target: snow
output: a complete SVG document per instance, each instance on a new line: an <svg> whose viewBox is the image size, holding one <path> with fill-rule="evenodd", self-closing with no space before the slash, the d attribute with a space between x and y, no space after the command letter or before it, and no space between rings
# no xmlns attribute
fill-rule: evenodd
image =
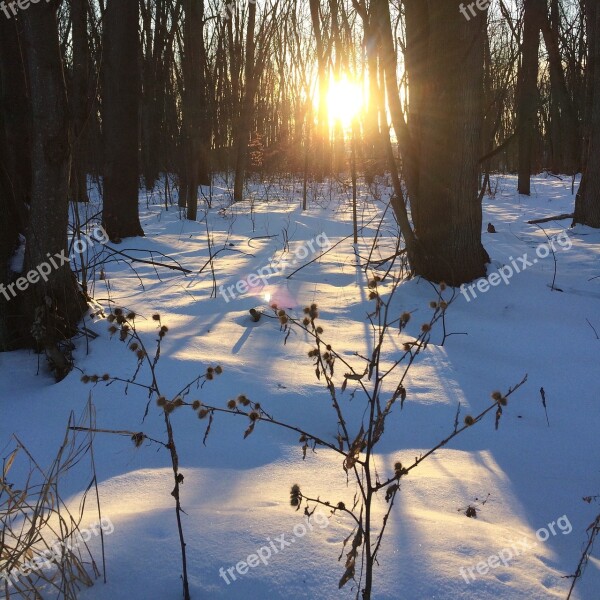
<svg viewBox="0 0 600 600"><path fill-rule="evenodd" d="M404 410L394 409L379 447L378 471L390 473L396 460L408 463L452 432L458 402L462 417L489 407L491 391L506 390L528 374L528 382L510 398L496 432L492 415L451 442L403 479L375 572L374 599L521 599L564 598L586 538L586 529L598 513L598 505L584 503L582 497L600 493L598 430L600 422L598 407L600 343L592 328L600 332L600 232L564 221L541 224L550 239L566 230L573 247L556 246L557 276L553 292L554 260L552 254L468 301L459 293L448 310L447 327L452 334L441 347L441 329L436 324L431 343L409 372ZM295 330L286 341L275 319L252 322L248 309L267 306L266 294L295 315L312 302L318 303L326 338L352 362L372 346L366 314L373 309L362 268L390 191L380 182L375 202L364 187L360 191L358 258L352 244L350 191L339 183L311 185L307 212L300 211L302 182L252 184L251 200L229 207L230 192L222 181L214 189L208 224L215 261L216 298L208 260L206 223L184 221L175 206L166 211L160 198L139 203L145 238L128 240L118 248L146 259L141 250L161 251L192 272L193 276L134 262L136 273L122 261L105 264L106 280L95 280L93 293L99 305L133 309L150 348L155 337L154 311L168 327L157 372L162 394L171 397L209 366L222 365L223 374L189 396L220 407L242 392L276 417L333 440L337 428L327 390L315 379L308 338ZM324 526L295 537L305 519L289 503L289 487L297 482L306 494L351 504L354 486L347 486L339 455L327 450L309 451L304 462L297 435L261 422L245 441L246 419L217 414L205 447L202 443L206 423L182 408L172 418L184 482L181 491L192 597L217 599L354 598L357 586L337 587L344 570L337 558L352 527L348 517L337 514ZM168 452L148 443L137 449L128 438L97 433L94 445L102 512L115 526L105 538L108 580L80 593L83 600L180 599L180 553L171 488L173 483ZM81 373L129 377L136 366L133 354L108 334L106 321L98 316L85 326L101 335L94 341L77 343L75 371L57 385L35 355L25 351L0 354L0 449L14 431L41 463L50 462L62 440L69 413L82 414L91 388L98 428L135 430L164 441L164 419L154 403L142 423L147 398L143 390L118 384L90 386L80 382ZM493 196L484 198L483 241L492 261L487 276L528 252L530 259L547 239L543 230L525 221L572 211L571 181L544 176L534 178L531 198L517 196L515 177L501 176ZM231 286L279 258L293 258L293 252L323 232L337 246L289 278L277 277L226 303L217 286ZM396 310L414 312L407 332L413 336L432 313L427 304L435 297L430 283L417 279L402 283L394 301ZM283 534L290 544L228 585L218 571L232 567ZM577 600L598 598L600 560L596 552L575 591ZM475 569L479 562L516 548L523 539L531 546L482 575ZM71 473L63 482L63 492L76 507L88 480ZM387 237L376 251L384 258L395 251L395 226L388 213L383 230ZM357 429L362 411L358 395L350 401L351 384L343 397ZM405 338L391 337L384 360L390 361ZM94 203L81 209L82 218L99 210ZM542 386L546 393L549 427L539 392ZM475 505L478 518L466 518L464 510ZM380 519L387 505L383 500L375 506ZM494 223L496 234L486 233L487 222ZM468 584L459 569L475 575ZM320 256L311 252L298 266ZM291 252L282 252L287 234ZM89 523L98 520L90 506Z"/></svg>

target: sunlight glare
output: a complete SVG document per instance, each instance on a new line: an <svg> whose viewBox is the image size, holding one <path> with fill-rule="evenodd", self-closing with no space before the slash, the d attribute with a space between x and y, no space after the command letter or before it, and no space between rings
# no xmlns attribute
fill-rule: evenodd
<svg viewBox="0 0 600 600"><path fill-rule="evenodd" d="M327 94L327 105L331 123L340 122L345 129L350 126L352 121L362 109L363 105L363 94L360 86L350 81L345 77L339 80L331 80Z"/></svg>

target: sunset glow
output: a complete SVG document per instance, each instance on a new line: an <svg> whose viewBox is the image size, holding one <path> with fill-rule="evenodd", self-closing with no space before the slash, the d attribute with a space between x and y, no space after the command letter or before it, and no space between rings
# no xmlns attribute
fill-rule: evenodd
<svg viewBox="0 0 600 600"><path fill-rule="evenodd" d="M346 77L339 80L331 80L327 94L327 105L331 124L340 121L344 128L350 127L353 118L360 112L363 106L363 92L361 86L351 82Z"/></svg>

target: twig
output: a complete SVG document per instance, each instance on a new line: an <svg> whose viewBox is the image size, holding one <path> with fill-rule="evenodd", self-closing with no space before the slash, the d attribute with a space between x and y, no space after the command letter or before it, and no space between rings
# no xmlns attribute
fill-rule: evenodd
<svg viewBox="0 0 600 600"><path fill-rule="evenodd" d="M291 273L285 277L289 280L293 275L305 267L316 261L331 251L340 244L346 240L354 236L353 233L345 237L310 261L302 265ZM367 223L359 228L359 232L363 230L375 220L375 217Z"/></svg>
<svg viewBox="0 0 600 600"><path fill-rule="evenodd" d="M84 431L92 433L105 433L117 435L126 436L132 438L136 437L141 436L141 439L146 439L162 446L168 448L168 444L150 437L142 432L134 432L127 430L114 430L91 427L74 426L70 426L69 429L75 431Z"/></svg>
<svg viewBox="0 0 600 600"><path fill-rule="evenodd" d="M552 253L554 264L554 269L553 278L551 286L551 290L564 291L559 288L555 288L555 284L557 273L557 263L556 254L552 244L552 240L551 239L543 228L539 225L536 226L543 232L549 243L548 245Z"/></svg>
<svg viewBox="0 0 600 600"><path fill-rule="evenodd" d="M541 397L542 399L542 403L545 411L548 427L550 427L549 422L546 402L545 391L543 387L541 387L540 390Z"/></svg>
<svg viewBox="0 0 600 600"><path fill-rule="evenodd" d="M430 450L419 457L415 457L414 463L404 469L401 475L406 475L410 471L416 467L427 458L444 446L455 437L478 422L482 420L484 416L497 407L495 402L475 417L470 425L466 424L447 437ZM374 488L375 492L388 486L396 481L400 478L396 476L376 485ZM505 395L506 399L519 388L527 382L527 375L525 375L522 380L508 391Z"/></svg>
<svg viewBox="0 0 600 600"><path fill-rule="evenodd" d="M596 339L600 339L600 338L597 331L588 319L586 318L587 323L588 323L594 332L596 337Z"/></svg>
<svg viewBox="0 0 600 600"><path fill-rule="evenodd" d="M573 580L566 600L570 600L573 591L577 581L581 577L586 566L589 560L589 554L590 552L596 537L600 531L600 513L591 525L587 529L590 533L588 542L581 556L575 574L565 577L574 579Z"/></svg>

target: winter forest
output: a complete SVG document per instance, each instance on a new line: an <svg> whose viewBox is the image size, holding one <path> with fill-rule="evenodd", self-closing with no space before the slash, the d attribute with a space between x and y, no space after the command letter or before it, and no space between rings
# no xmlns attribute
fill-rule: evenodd
<svg viewBox="0 0 600 600"><path fill-rule="evenodd" d="M63 600L493 600L600 600L600 1L588 0L0 0L0 599Z"/></svg>

